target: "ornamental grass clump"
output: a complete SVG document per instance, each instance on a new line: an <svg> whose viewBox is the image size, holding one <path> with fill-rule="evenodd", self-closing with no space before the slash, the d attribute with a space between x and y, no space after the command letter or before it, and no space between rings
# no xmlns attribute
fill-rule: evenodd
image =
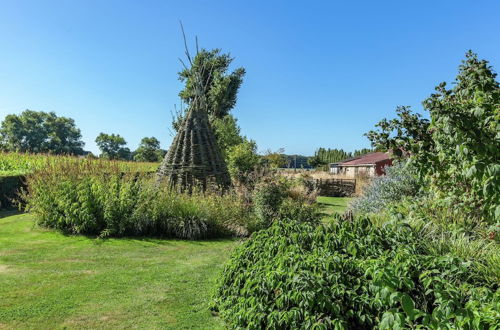
<svg viewBox="0 0 500 330"><path fill-rule="evenodd" d="M132 172L123 172L119 163L110 161L86 160L77 162L73 161L61 161L47 166L27 176L27 190L23 194L27 210L35 214L39 225L60 230L66 233L105 236L148 236L171 237L186 239L197 239L243 235L247 234L246 227L252 218L247 206L234 194L222 194L194 191L190 194L179 193L165 185L156 185L151 174Z"/></svg>
<svg viewBox="0 0 500 330"><path fill-rule="evenodd" d="M483 329L494 327L500 316L500 292L497 283L489 283L473 277L469 272L472 263L447 255L435 255L419 242L419 236L410 226L392 223L379 228L366 219L356 219L351 222L339 219L328 226L316 226L302 222L276 222L268 229L255 234L235 251L219 280L212 308L233 328L263 329L341 329L452 328Z"/></svg>
<svg viewBox="0 0 500 330"><path fill-rule="evenodd" d="M283 177L270 176L262 178L253 191L252 195L254 214L256 218L256 225L258 229L268 228L274 221L288 219L303 222L319 223L320 213L316 200L317 195L315 191L310 191L299 181L290 180Z"/></svg>

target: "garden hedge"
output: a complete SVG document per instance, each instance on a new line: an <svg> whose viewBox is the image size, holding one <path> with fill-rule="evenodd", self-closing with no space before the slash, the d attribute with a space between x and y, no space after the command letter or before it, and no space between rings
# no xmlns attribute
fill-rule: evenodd
<svg viewBox="0 0 500 330"><path fill-rule="evenodd" d="M0 176L0 209L3 209L16 206L14 200L18 197L18 193L20 189L26 187L25 182L25 177L22 175L14 175L12 176Z"/></svg>

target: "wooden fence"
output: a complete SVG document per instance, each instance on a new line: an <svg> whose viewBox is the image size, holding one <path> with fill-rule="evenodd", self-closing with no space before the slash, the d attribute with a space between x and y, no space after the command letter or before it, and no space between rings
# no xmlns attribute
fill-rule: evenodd
<svg viewBox="0 0 500 330"><path fill-rule="evenodd" d="M321 196L338 197L346 197L350 196L354 194L356 190L356 179L313 179L313 187L318 190Z"/></svg>

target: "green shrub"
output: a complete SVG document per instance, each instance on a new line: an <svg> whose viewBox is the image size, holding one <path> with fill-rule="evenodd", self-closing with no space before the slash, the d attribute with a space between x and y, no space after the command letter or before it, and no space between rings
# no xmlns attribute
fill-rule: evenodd
<svg viewBox="0 0 500 330"><path fill-rule="evenodd" d="M247 227L252 221L251 213L247 206L234 194L224 194L194 192L190 194L179 193L166 186L155 185L153 176L142 173L122 172L118 163L88 160L84 162L62 161L47 166L27 177L28 191L24 195L27 205L27 210L36 214L38 224L45 227L54 228L68 233L107 236L159 236L194 239L243 235L247 233Z"/></svg>
<svg viewBox="0 0 500 330"><path fill-rule="evenodd" d="M500 227L470 216L448 206L446 202L427 194L419 199L407 198L392 206L380 216L386 221L390 218L407 223L417 232L422 242L429 250L438 255L445 254L452 255L473 263L471 273L482 278L488 279L492 282L500 282Z"/></svg>
<svg viewBox="0 0 500 330"><path fill-rule="evenodd" d="M268 227L274 219L278 216L280 207L283 201L287 196L287 190L288 188L285 181L273 178L260 182L256 187L253 193L253 200L255 213L260 222L261 222L263 227Z"/></svg>
<svg viewBox="0 0 500 330"><path fill-rule="evenodd" d="M316 203L316 197L315 192L309 192L307 188L299 181L294 181L281 177L270 176L265 178L257 184L253 192L253 196L254 212L258 222L258 228L267 228L275 221L279 219L292 219L297 221L314 222L318 222L320 217L319 209Z"/></svg>
<svg viewBox="0 0 500 330"><path fill-rule="evenodd" d="M470 276L471 263L446 255L433 255L419 241L418 234L407 225L388 224L381 228L375 226L367 219L359 219L349 222L339 220L328 226L318 226L290 221L274 223L269 229L258 232L236 250L220 278L216 292L213 307L230 327L256 329L266 328L277 329L366 329L375 327L386 329L423 327L434 328L486 328L495 326L500 316L500 292L497 284L490 285Z"/></svg>

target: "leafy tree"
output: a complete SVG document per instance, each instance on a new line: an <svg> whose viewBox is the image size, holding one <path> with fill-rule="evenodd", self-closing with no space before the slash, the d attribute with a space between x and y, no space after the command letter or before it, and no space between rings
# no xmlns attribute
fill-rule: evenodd
<svg viewBox="0 0 500 330"><path fill-rule="evenodd" d="M286 166L287 162L287 158L284 154L284 149L282 148L275 152L268 150L265 156L263 156L264 161L269 167L273 169L282 168Z"/></svg>
<svg viewBox="0 0 500 330"><path fill-rule="evenodd" d="M114 160L119 159L127 160L131 158L131 154L130 149L124 146L127 144L124 138L117 134L110 134L100 133L95 141L101 151L100 157Z"/></svg>
<svg viewBox="0 0 500 330"><path fill-rule="evenodd" d="M212 121L212 126L214 130L217 140L217 142L227 162L228 160L228 153L231 148L240 144L242 144L247 140L241 136L240 129L237 123L237 119L230 114L229 114L221 118L214 118Z"/></svg>
<svg viewBox="0 0 500 330"><path fill-rule="evenodd" d="M478 59L476 54L469 51L459 68L459 72L452 89L447 89L445 82L436 86L436 92L423 102L424 108L429 112L430 121L410 111L408 107L397 108L398 118L389 121L385 119L378 124L379 130L369 132L367 136L377 148L391 149L398 155L407 155L414 161L421 176L429 180L431 189L442 200L457 209L464 211L473 216L486 215L488 219L500 220L500 159L498 150L500 145L500 87L495 74L487 61Z"/></svg>
<svg viewBox="0 0 500 330"><path fill-rule="evenodd" d="M160 147L160 141L154 137L144 137L141 141L139 146L135 152L133 157L135 161L150 162L160 162L163 156L163 151Z"/></svg>
<svg viewBox="0 0 500 330"><path fill-rule="evenodd" d="M29 110L25 110L19 115L11 114L6 116L0 127L0 138L2 150L39 153L44 152L58 154L83 154L82 148L84 144L81 140L81 132L76 126L73 119L65 117L59 117L53 112L40 112Z"/></svg>
<svg viewBox="0 0 500 330"><path fill-rule="evenodd" d="M308 158L308 164L314 168L315 168L326 165L327 164L320 156L316 155Z"/></svg>
<svg viewBox="0 0 500 330"><path fill-rule="evenodd" d="M244 181L248 174L254 170L260 163L260 158L257 154L257 144L253 141L249 141L245 139L245 141L241 143L235 145L229 148L227 155L227 163L230 174L233 178L239 181Z"/></svg>
<svg viewBox="0 0 500 330"><path fill-rule="evenodd" d="M229 67L234 59L228 54L223 54L220 49L209 50L201 49L192 60L188 52L186 52L190 63L190 67L185 66L184 70L179 73L179 80L185 83L185 87L179 94L181 100L189 106L194 97L196 92L195 83L198 81L196 77L201 77L204 86L207 86L205 90L207 101L208 99L207 111L211 121L215 118L222 118L226 116L236 104L238 91L242 83L245 72L244 68L239 68L228 74ZM173 127L177 131L185 116L185 111L181 111L173 120Z"/></svg>
<svg viewBox="0 0 500 330"><path fill-rule="evenodd" d="M309 158L308 162L311 166L316 168L323 167L328 164L337 162L345 160L354 157L360 156L367 153L371 152L374 150L365 148L360 150L355 150L354 153L344 151L343 149L330 149L320 148L316 151L314 156Z"/></svg>

